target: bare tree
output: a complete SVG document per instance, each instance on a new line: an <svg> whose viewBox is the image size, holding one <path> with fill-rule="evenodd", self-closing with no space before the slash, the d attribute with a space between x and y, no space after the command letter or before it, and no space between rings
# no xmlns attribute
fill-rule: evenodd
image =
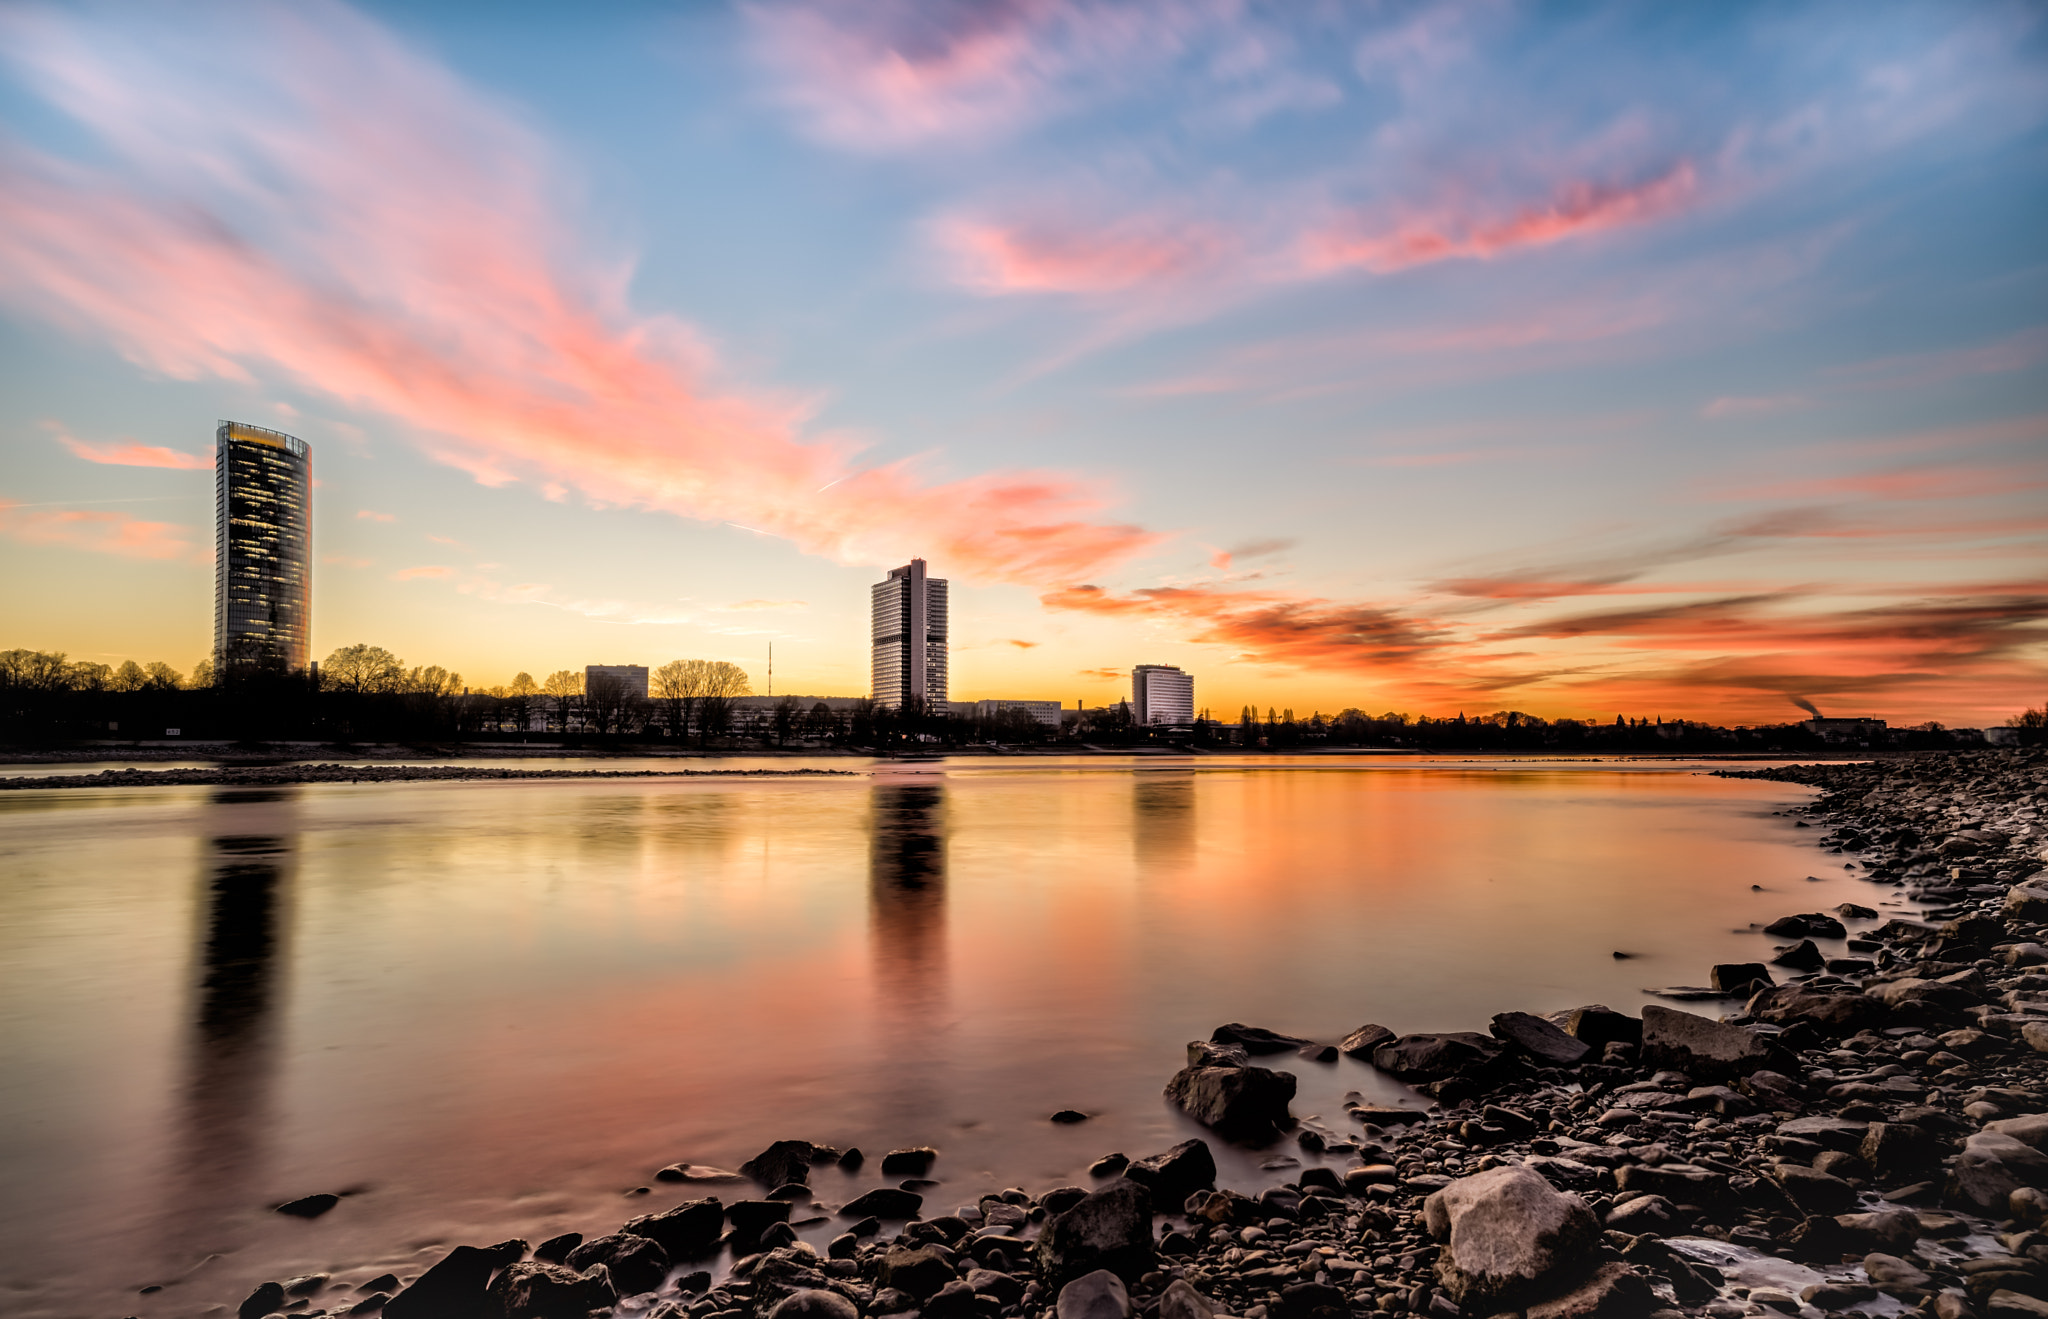
<svg viewBox="0 0 2048 1319"><path fill-rule="evenodd" d="M130 692L142 689L148 683L148 677L141 665L131 659L126 661L115 670L111 683L112 689L118 692Z"/></svg>
<svg viewBox="0 0 2048 1319"><path fill-rule="evenodd" d="M609 674L597 674L588 679L585 690L585 709L588 722L602 733L618 732L623 723L630 696L629 689L624 680Z"/></svg>
<svg viewBox="0 0 2048 1319"><path fill-rule="evenodd" d="M583 674L565 669L552 672L544 682L542 690L548 696L554 699L553 713L559 717L560 732L567 733L572 700L583 693Z"/></svg>
<svg viewBox="0 0 2048 1319"><path fill-rule="evenodd" d="M750 680L743 668L726 661L706 661L700 737L725 731L730 723L731 702L734 698L751 694Z"/></svg>
<svg viewBox="0 0 2048 1319"><path fill-rule="evenodd" d="M400 660L385 648L358 643L333 651L321 665L321 683L325 689L354 694L397 691L403 687L406 676Z"/></svg>
<svg viewBox="0 0 2048 1319"><path fill-rule="evenodd" d="M506 708L514 720L518 731L525 732L528 728L532 698L541 694L541 690L528 672L520 671L506 690Z"/></svg>
<svg viewBox="0 0 2048 1319"><path fill-rule="evenodd" d="M695 704L705 693L708 665L704 660L675 660L661 666L653 675L653 693L666 709L666 720L671 736L679 740L686 736Z"/></svg>

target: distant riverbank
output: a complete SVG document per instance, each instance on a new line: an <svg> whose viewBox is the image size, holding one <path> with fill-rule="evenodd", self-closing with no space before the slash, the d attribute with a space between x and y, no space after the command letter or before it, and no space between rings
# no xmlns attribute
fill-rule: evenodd
<svg viewBox="0 0 2048 1319"><path fill-rule="evenodd" d="M684 777L755 778L839 776L853 772L807 768L782 770L744 769L607 770L511 769L495 767L344 764L233 765L216 769L181 768L157 770L111 769L99 773L32 777L0 778L0 790L178 786L274 786L315 783L368 783L482 780L575 779L634 779Z"/></svg>

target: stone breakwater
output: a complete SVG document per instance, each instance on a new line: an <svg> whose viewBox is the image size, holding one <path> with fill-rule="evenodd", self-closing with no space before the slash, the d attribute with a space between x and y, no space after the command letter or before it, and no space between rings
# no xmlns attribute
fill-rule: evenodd
<svg viewBox="0 0 2048 1319"><path fill-rule="evenodd" d="M1653 1005L1636 1017L1595 1004L1546 1016L1505 1011L1483 1032L1405 1035L1371 1024L1330 1045L1234 1022L1191 1044L1165 1095L1218 1138L1271 1147L1265 1167L1286 1181L1257 1188L1219 1187L1211 1145L1199 1138L1139 1159L1106 1154L1088 1187L1011 1188L950 1210L935 1205L944 1159L929 1146L890 1151L873 1190L842 1206L818 1203L807 1178L821 1161L862 1169L861 1152L780 1140L735 1172L674 1164L657 1181L696 1184L689 1199L596 1236L457 1248L416 1278L307 1277L266 1284L240 1306L240 1317L385 1313L393 1319L583 1319L592 1314L677 1319L1335 1319L1362 1314L1570 1319L1927 1314L1935 1319L2035 1319L2048 1304L2048 969L2048 877L2041 876L2039 813L2048 805L2048 753L1958 755L1766 771L1827 790L1800 813L1823 845L1939 909L1871 928L1831 958L1814 940L1843 937L1836 915L1792 912L1760 939L1758 961L1707 968L1725 1011L1713 1015ZM1347 1101L1347 1124L1293 1116L1294 1076L1261 1060L1328 1066L1342 1054L1365 1061L1414 1088L1412 1107ZM820 1252L796 1228L840 1227ZM281 1208L314 1216L334 1203L327 1195Z"/></svg>
<svg viewBox="0 0 2048 1319"><path fill-rule="evenodd" d="M112 769L93 774L33 777L0 778L0 790L184 786L250 787L324 783L367 783L555 779L636 779L696 777L751 778L846 776L853 772L815 769L767 770L530 770L470 766L389 766L327 763L308 765L250 766L156 770Z"/></svg>

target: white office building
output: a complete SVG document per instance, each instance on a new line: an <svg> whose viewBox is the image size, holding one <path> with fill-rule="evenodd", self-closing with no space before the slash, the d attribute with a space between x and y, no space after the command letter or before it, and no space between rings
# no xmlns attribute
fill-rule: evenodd
<svg viewBox="0 0 2048 1319"><path fill-rule="evenodd" d="M926 561L914 558L909 564L890 571L887 579L872 587L872 698L879 704L894 709L914 705L941 711L948 709L948 581L928 577Z"/></svg>
<svg viewBox="0 0 2048 1319"><path fill-rule="evenodd" d="M1194 719L1193 676L1177 667L1160 665L1139 665L1132 670L1133 716L1140 725L1193 725Z"/></svg>

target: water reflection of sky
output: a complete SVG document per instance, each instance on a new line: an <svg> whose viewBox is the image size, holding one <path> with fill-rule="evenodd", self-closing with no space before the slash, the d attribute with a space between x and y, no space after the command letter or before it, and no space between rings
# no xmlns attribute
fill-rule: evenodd
<svg viewBox="0 0 2048 1319"><path fill-rule="evenodd" d="M649 1201L624 1194L676 1159L733 1166L775 1138L941 1147L939 1209L1005 1184L1071 1184L1108 1149L1144 1154L1192 1132L1158 1097L1186 1042L1225 1020L1247 1020L1329 1040L1370 1019L1403 1030L1482 1027L1492 1011L1642 1002L1641 986L1701 980L1710 962L1755 958L1767 945L1738 926L1876 896L1772 812L1807 795L1797 787L1586 767L1316 763L1314 772L1203 762L889 765L853 778L319 786L256 794L166 789L6 794L0 864L0 1048L21 1063L0 1076L0 1230L22 1247L0 1271L31 1313L62 1313L91 1287L96 1308L151 1316L188 1311L265 1275L396 1266L444 1243L608 1229ZM1340 1122L1343 1091L1399 1089L1349 1060L1301 1072L1300 1113ZM361 1188L311 1225L266 1212L284 1198ZM816 1180L828 1202L878 1181L824 1169ZM1226 1153L1226 1175L1256 1179L1258 1154ZM147 1298L132 1289L198 1268L191 1280ZM1044 1121L1065 1106L1097 1115L1076 1128Z"/></svg>

